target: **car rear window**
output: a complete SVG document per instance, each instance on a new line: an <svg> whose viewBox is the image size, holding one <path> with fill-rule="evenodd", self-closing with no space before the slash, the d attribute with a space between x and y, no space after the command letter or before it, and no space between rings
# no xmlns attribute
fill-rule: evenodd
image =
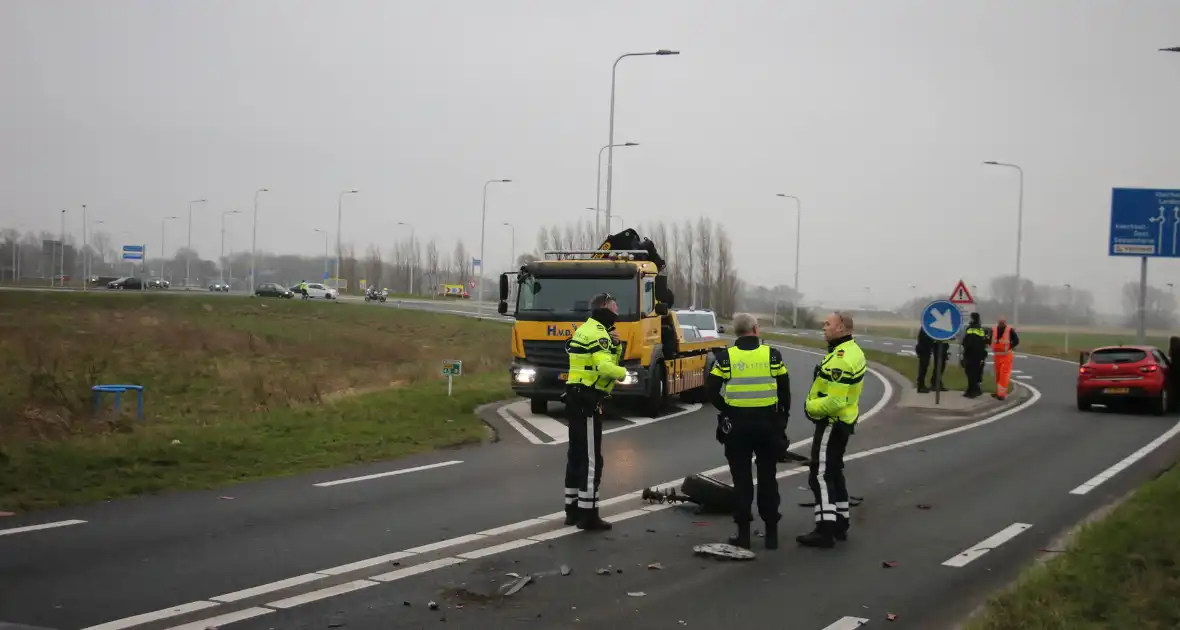
<svg viewBox="0 0 1180 630"><path fill-rule="evenodd" d="M1135 349L1107 349L1094 351L1091 355L1091 362L1097 364L1106 364L1129 363L1144 361L1147 357L1146 351Z"/></svg>

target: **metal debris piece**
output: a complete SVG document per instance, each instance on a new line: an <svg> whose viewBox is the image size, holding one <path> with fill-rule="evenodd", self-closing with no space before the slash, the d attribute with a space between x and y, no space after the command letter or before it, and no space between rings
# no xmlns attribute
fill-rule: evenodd
<svg viewBox="0 0 1180 630"><path fill-rule="evenodd" d="M726 543L709 543L707 544L698 545L693 548L695 554L712 556L716 558L734 560L751 560L755 558L755 554L752 551L734 546Z"/></svg>
<svg viewBox="0 0 1180 630"><path fill-rule="evenodd" d="M641 500L654 504L674 503L693 502L691 498L683 494L679 494L675 488L670 488L665 490L661 490L654 488L647 488L642 491L641 496Z"/></svg>
<svg viewBox="0 0 1180 630"><path fill-rule="evenodd" d="M435 602L432 600L428 602L428 606L430 610L437 610L439 609L439 605Z"/></svg>
<svg viewBox="0 0 1180 630"><path fill-rule="evenodd" d="M923 510L927 510L931 509L931 506L927 504L917 504L916 508Z"/></svg>
<svg viewBox="0 0 1180 630"><path fill-rule="evenodd" d="M526 575L517 579L504 594L506 596L511 596L518 592L526 585L532 581L532 575Z"/></svg>
<svg viewBox="0 0 1180 630"><path fill-rule="evenodd" d="M647 528L646 531L648 533L656 533L656 530L651 528Z"/></svg>
<svg viewBox="0 0 1180 630"><path fill-rule="evenodd" d="M654 562L647 565L648 570L662 570L663 568L662 564L658 562Z"/></svg>
<svg viewBox="0 0 1180 630"><path fill-rule="evenodd" d="M222 500L232 500L235 498L231 496L220 496L219 498Z"/></svg>
<svg viewBox="0 0 1180 630"><path fill-rule="evenodd" d="M403 601L403 606L408 607L412 606L410 605L412 604L408 601Z"/></svg>
<svg viewBox="0 0 1180 630"><path fill-rule="evenodd" d="M560 568L560 572L562 576L567 576L571 574L572 570L568 565L563 564Z"/></svg>
<svg viewBox="0 0 1180 630"><path fill-rule="evenodd" d="M897 562L895 561L885 561L881 563L884 568L893 568L893 567L897 566Z"/></svg>
<svg viewBox="0 0 1180 630"><path fill-rule="evenodd" d="M628 596L633 597L642 597L646 595L646 593L641 591L639 592L627 592Z"/></svg>
<svg viewBox="0 0 1180 630"><path fill-rule="evenodd" d="M887 613L886 616L886 620L889 621L894 621L897 619L897 615L892 613Z"/></svg>
<svg viewBox="0 0 1180 630"><path fill-rule="evenodd" d="M622 568L618 568L614 571L616 571L616 573L621 574L623 573L623 569Z"/></svg>
<svg viewBox="0 0 1180 630"><path fill-rule="evenodd" d="M508 577L518 578L522 577L518 573L514 572L511 572L504 574Z"/></svg>
<svg viewBox="0 0 1180 630"><path fill-rule="evenodd" d="M604 568L600 568L596 570L596 574L601 575L607 575L607 576L611 575L611 571L608 569Z"/></svg>

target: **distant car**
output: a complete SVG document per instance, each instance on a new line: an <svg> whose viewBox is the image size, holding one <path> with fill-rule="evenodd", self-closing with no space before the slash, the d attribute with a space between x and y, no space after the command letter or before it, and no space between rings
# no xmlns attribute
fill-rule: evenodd
<svg viewBox="0 0 1180 630"><path fill-rule="evenodd" d="M256 289L254 295L262 297L276 297L290 299L294 297L295 293L291 290L276 283L263 283Z"/></svg>
<svg viewBox="0 0 1180 630"><path fill-rule="evenodd" d="M336 289L330 288L321 283L307 283L308 298L336 299L338 296ZM300 294L300 287L298 283L288 288L295 294Z"/></svg>
<svg viewBox="0 0 1180 630"><path fill-rule="evenodd" d="M212 284L208 286L209 291L214 292L229 292L230 290L229 284L218 282Z"/></svg>
<svg viewBox="0 0 1180 630"><path fill-rule="evenodd" d="M107 289L130 290L141 290L143 287L143 283L140 278L132 277L122 277L107 283Z"/></svg>
<svg viewBox="0 0 1180 630"><path fill-rule="evenodd" d="M1078 410L1088 411L1093 404L1107 405L1113 403L1134 401L1147 403L1156 416L1176 409L1168 385L1171 365L1167 356L1157 348L1150 346L1112 346L1098 348L1082 355L1078 374L1076 394Z"/></svg>
<svg viewBox="0 0 1180 630"><path fill-rule="evenodd" d="M700 310L691 308L687 309L674 309L677 321L681 327L688 326L693 326L697 328L702 338L709 339L713 339L718 338L719 334L725 332L724 326L719 326L714 312L706 309Z"/></svg>
<svg viewBox="0 0 1180 630"><path fill-rule="evenodd" d="M149 280L147 284L148 288L158 288L165 289L170 288L170 282L159 278L154 278Z"/></svg>

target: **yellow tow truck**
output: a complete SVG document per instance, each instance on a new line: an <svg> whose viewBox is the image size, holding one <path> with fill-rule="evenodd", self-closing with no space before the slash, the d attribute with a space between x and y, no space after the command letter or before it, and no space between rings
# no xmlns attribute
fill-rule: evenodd
<svg viewBox="0 0 1180 630"><path fill-rule="evenodd" d="M597 250L562 250L545 252L545 258L523 265L518 271L500 274L498 313L508 315L509 276L516 276L517 287L512 334L513 360L509 368L512 387L517 394L530 400L532 414L546 413L548 402L560 399L569 370L565 344L576 328L590 316L589 302L594 295L605 292L616 298L619 309L616 328L623 346L622 363L628 374L612 391L612 401L637 403L653 418L665 408L673 394L688 400L703 400L704 380L714 361L712 350L728 345L721 339L686 338L671 308L675 298L666 284L665 264L651 241L628 229L607 238Z"/></svg>

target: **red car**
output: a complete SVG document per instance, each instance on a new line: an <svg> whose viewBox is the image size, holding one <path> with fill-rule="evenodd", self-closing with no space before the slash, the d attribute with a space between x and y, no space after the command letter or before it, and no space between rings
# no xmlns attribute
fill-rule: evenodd
<svg viewBox="0 0 1180 630"><path fill-rule="evenodd" d="M1147 402L1155 415L1161 415L1173 409L1168 384L1168 374L1170 363L1164 353L1152 346L1113 346L1099 348L1082 355L1082 362L1079 368L1076 393L1078 410L1090 410L1092 404L1108 405L1119 402L1134 401Z"/></svg>

